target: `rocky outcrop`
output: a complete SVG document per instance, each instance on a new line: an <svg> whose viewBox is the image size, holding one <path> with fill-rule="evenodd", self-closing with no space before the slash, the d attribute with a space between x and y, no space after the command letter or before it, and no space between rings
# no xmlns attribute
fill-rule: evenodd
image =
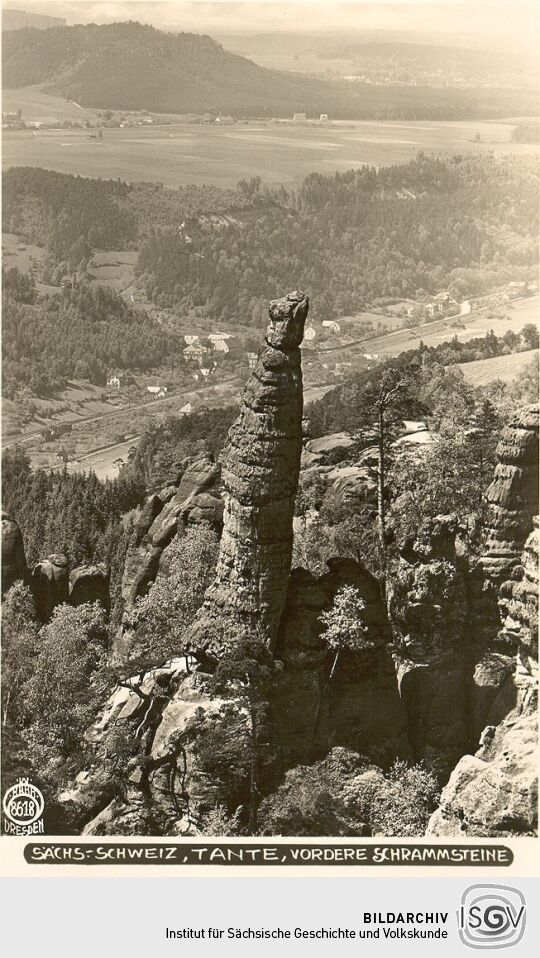
<svg viewBox="0 0 540 958"><path fill-rule="evenodd" d="M2 511L2 594L8 591L17 580L27 581L28 573L22 534L19 525L6 513Z"/></svg>
<svg viewBox="0 0 540 958"><path fill-rule="evenodd" d="M537 646L538 610L538 520L534 519L534 530L527 539L520 564L523 571L521 579L513 585L509 611L502 631L510 632L517 649L515 660L509 672L508 657L504 657L505 682L501 686L499 701L493 703L480 740L480 749L473 755L466 755L459 761L442 793L440 806L429 821L428 834L447 836L500 836L508 834L534 834L537 827L537 759L538 737L537 709L538 669Z"/></svg>
<svg viewBox="0 0 540 958"><path fill-rule="evenodd" d="M110 570L104 564L88 565L78 567L70 573L69 602L73 607L86 603L100 602L106 611L110 611L110 593L109 589L110 579Z"/></svg>
<svg viewBox="0 0 540 958"><path fill-rule="evenodd" d="M457 837L461 835L499 837L510 834L534 834L537 826L537 759L538 733L536 717L530 712L524 713L517 708L498 726L488 726L483 733L481 748L474 755L466 755L459 761L442 793L440 807L432 814L427 831L428 835Z"/></svg>
<svg viewBox="0 0 540 958"><path fill-rule="evenodd" d="M56 606L69 601L69 573L68 560L64 554L52 554L46 559L36 564L32 571L32 589L38 618L43 622L47 622L51 617Z"/></svg>
<svg viewBox="0 0 540 958"><path fill-rule="evenodd" d="M284 665L277 684L273 705L277 718L274 725L285 767L312 759L314 755L324 755L332 745L348 747L375 760L410 756L406 727L406 716L400 697L393 663L388 648L391 637L390 627L379 583L363 565L353 559L335 558L327 561L328 571L318 578L304 569L294 569L291 574L285 607L280 626L276 655ZM333 656L321 636L324 626L320 619L321 613L329 610L339 589L347 585L354 586L364 603L363 619L370 648L364 653L343 653L339 668L329 684L328 677Z"/></svg>
<svg viewBox="0 0 540 958"><path fill-rule="evenodd" d="M470 747L471 735L468 721L470 673L474 639L468 628L467 564L459 553L459 523L456 516L438 516L422 524L413 538L402 544L400 561L389 573L388 605L392 626L395 662L401 697L406 711L409 736L416 760L423 760L436 769L443 778Z"/></svg>
<svg viewBox="0 0 540 958"><path fill-rule="evenodd" d="M533 517L538 510L539 455L538 450L539 414L538 405L533 405L517 415L503 431L497 450L498 460L493 480L485 495L489 506L488 531L482 564L485 573L499 588L503 602L508 596L514 571L519 564L525 541L531 530Z"/></svg>
<svg viewBox="0 0 540 958"><path fill-rule="evenodd" d="M231 427L222 457L222 474L225 504L224 525L215 580L208 591L200 614L190 631L191 647L209 654L219 652L228 638L233 639L244 633L260 636L271 649L275 646L278 627L285 601L292 556L292 524L302 448L302 382L300 349L308 307L308 299L302 292L294 292L270 304L265 343L243 393L239 416Z"/></svg>
<svg viewBox="0 0 540 958"><path fill-rule="evenodd" d="M125 651L129 638L130 621L133 605L137 598L146 594L158 573L163 552L177 534L182 534L187 526L205 522L221 532L223 512L223 502L221 496L221 470L210 455L206 454L187 465L175 483L166 487L147 499L136 522L126 556L121 588L124 607L124 621L116 641L116 648Z"/></svg>

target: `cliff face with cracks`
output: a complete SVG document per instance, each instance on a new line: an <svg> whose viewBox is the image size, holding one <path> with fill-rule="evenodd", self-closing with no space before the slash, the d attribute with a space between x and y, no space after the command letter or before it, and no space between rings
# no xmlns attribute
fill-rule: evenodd
<svg viewBox="0 0 540 958"><path fill-rule="evenodd" d="M303 402L300 346L308 310L308 298L300 291L271 302L265 341L255 368L243 394L239 416L231 427L222 457L222 477L224 492L224 525L215 580L208 590L202 609L188 636L194 650L216 655L223 646L223 636L237 637L243 633L258 635L272 650L275 645L279 623L284 608L291 564L293 539L292 522L299 475L302 446L302 418Z"/></svg>
<svg viewBox="0 0 540 958"><path fill-rule="evenodd" d="M485 575L498 586L503 600L511 594L511 581L516 578L514 572L519 565L525 541L531 530L533 516L537 513L539 468L538 434L539 426L539 405L531 405L519 413L504 429L497 449L498 461L493 480L485 494L489 506L488 531L482 565ZM517 578L521 572L517 569Z"/></svg>

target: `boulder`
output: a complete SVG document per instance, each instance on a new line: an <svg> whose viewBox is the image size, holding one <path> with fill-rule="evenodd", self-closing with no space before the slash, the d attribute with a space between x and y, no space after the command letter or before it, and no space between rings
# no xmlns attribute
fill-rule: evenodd
<svg viewBox="0 0 540 958"><path fill-rule="evenodd" d="M427 835L458 838L463 835L474 837L502 837L506 835L534 835L537 827L537 761L538 733L536 715L531 712L520 714L518 710L509 715L499 727L489 726L485 730L481 747L475 755L465 755L459 761L442 793L440 806L432 815L427 830Z"/></svg>
<svg viewBox="0 0 540 958"><path fill-rule="evenodd" d="M355 441L351 435L345 432L341 432L314 439L310 439L306 444L306 449L310 454L319 456L320 455L324 456L329 454L348 450L355 445Z"/></svg>

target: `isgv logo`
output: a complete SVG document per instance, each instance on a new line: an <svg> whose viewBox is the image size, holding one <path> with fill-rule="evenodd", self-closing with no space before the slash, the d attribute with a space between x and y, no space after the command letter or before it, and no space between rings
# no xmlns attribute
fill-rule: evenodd
<svg viewBox="0 0 540 958"><path fill-rule="evenodd" d="M4 833L10 835L25 835L44 834L44 825L42 817L44 809L44 800L42 792L26 778L20 778L18 782L7 789L3 800L4 822Z"/></svg>
<svg viewBox="0 0 540 958"><path fill-rule="evenodd" d="M526 899L520 890L506 886L477 884L468 887L463 893L457 915L459 935L461 942L470 948L483 949L487 948L498 949L512 946L518 943L524 935L526 923Z"/></svg>

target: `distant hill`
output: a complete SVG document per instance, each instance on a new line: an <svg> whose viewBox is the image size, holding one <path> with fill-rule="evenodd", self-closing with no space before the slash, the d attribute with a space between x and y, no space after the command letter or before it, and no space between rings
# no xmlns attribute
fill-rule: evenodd
<svg viewBox="0 0 540 958"><path fill-rule="evenodd" d="M26 11L17 9L4 9L2 12L2 28L4 32L17 30L28 27L42 30L54 27L63 27L67 24L65 19Z"/></svg>
<svg viewBox="0 0 540 958"><path fill-rule="evenodd" d="M316 118L323 112L334 118L413 119L459 119L540 113L539 92L475 90L440 90L417 87L378 87L289 74L262 68L246 58L227 52L209 36L165 33L135 21L104 25L82 25L41 30L26 28L7 32L3 39L3 81L6 89L40 84L45 92L55 93L87 107L135 110L142 109L165 113L229 113L235 116L289 116L299 111Z"/></svg>

